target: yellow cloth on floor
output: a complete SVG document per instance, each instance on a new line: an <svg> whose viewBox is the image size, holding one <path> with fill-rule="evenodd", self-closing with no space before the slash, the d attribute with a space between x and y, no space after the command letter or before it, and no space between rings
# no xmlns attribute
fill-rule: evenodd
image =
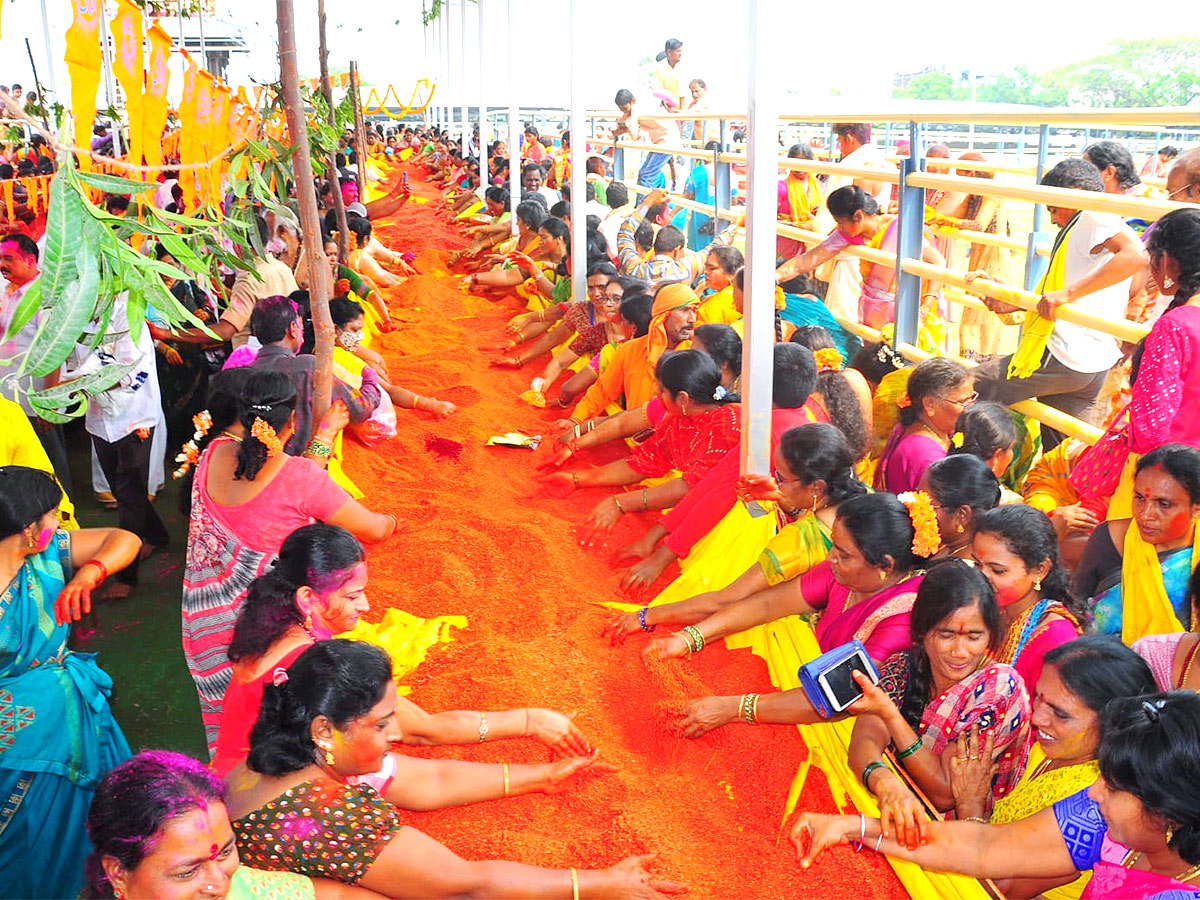
<svg viewBox="0 0 1200 900"><path fill-rule="evenodd" d="M467 618L458 615L440 616L424 619L395 608L389 608L380 623L375 624L360 620L354 629L337 635L338 638L370 642L384 648L391 656L394 678L398 683L423 662L429 650L437 644L449 643L452 639L451 628L467 628ZM397 684L400 694L409 694L411 687Z"/></svg>

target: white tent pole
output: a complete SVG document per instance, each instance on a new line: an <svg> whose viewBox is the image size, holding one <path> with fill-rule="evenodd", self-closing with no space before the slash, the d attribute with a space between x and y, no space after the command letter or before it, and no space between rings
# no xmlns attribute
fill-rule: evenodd
<svg viewBox="0 0 1200 900"><path fill-rule="evenodd" d="M585 187L586 171L586 137L583 125L585 106L583 99L584 49L587 45L583 29L586 20L582 0L570 0L570 118L569 122L570 152L569 158L571 171L569 179L572 241L571 248L572 270L572 297L577 302L587 300Z"/></svg>
<svg viewBox="0 0 1200 900"><path fill-rule="evenodd" d="M745 282L745 318L741 384L742 396L741 473L770 473L770 441L772 418L776 220L778 165L778 109L777 80L773 80L772 61L777 59L770 37L773 24L784 20L779 0L750 0L749 13L750 35L748 110L748 162Z"/></svg>

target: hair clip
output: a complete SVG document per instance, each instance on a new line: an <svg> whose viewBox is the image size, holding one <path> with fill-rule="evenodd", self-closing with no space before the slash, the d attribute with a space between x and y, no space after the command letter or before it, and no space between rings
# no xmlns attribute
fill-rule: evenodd
<svg viewBox="0 0 1200 900"><path fill-rule="evenodd" d="M722 385L718 385L713 393L713 398L715 401L719 401L727 396L727 389Z"/></svg>
<svg viewBox="0 0 1200 900"><path fill-rule="evenodd" d="M275 687L279 687L285 684L290 680L286 669L282 667L277 667L273 670L272 677L272 682Z"/></svg>
<svg viewBox="0 0 1200 900"><path fill-rule="evenodd" d="M1161 710L1165 708L1166 702L1163 698L1155 701L1142 701L1141 705L1148 719L1153 723L1158 723L1161 718Z"/></svg>

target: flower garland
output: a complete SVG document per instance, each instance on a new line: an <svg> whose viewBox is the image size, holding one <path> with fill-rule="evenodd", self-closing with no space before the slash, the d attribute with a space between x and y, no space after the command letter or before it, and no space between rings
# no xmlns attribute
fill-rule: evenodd
<svg viewBox="0 0 1200 900"><path fill-rule="evenodd" d="M266 447L268 457L274 457L283 451L283 443L278 436L275 429L263 419L256 417L251 428L251 435Z"/></svg>
<svg viewBox="0 0 1200 900"><path fill-rule="evenodd" d="M177 480L182 478L199 461L200 453L198 444L208 433L212 426L212 417L208 410L202 410L194 416L192 420L195 429L193 438L183 445L179 454L175 457L175 461L182 464L173 473L173 479Z"/></svg>
<svg viewBox="0 0 1200 900"><path fill-rule="evenodd" d="M897 396L896 403L897 407L901 409L906 409L912 405L911 399L907 391Z"/></svg>
<svg viewBox="0 0 1200 900"><path fill-rule="evenodd" d="M932 500L926 492L903 492L897 497L906 508L914 529L914 536L911 549L915 556L925 559L931 558L940 548L942 543L936 515Z"/></svg>
<svg viewBox="0 0 1200 900"><path fill-rule="evenodd" d="M842 370L844 363L844 359L841 353L835 348L830 347L818 349L814 353L814 357L817 367L818 374L829 371L833 372L837 372Z"/></svg>

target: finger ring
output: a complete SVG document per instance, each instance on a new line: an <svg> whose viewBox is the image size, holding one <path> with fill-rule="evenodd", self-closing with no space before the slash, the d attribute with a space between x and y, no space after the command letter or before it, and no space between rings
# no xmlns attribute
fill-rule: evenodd
<svg viewBox="0 0 1200 900"><path fill-rule="evenodd" d="M980 756L973 754L968 758L971 760L978 760Z"/></svg>

